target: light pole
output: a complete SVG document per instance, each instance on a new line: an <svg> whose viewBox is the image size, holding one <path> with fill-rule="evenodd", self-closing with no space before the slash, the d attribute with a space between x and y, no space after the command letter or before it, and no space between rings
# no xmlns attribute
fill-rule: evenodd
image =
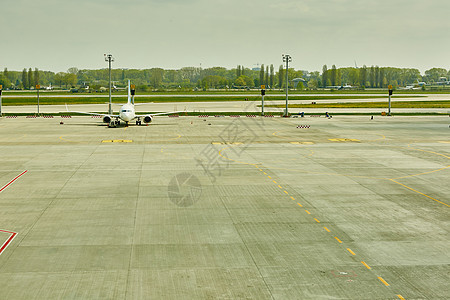
<svg viewBox="0 0 450 300"><path fill-rule="evenodd" d="M292 58L291 56L287 54L283 54L282 56L283 58L283 62L286 62L286 102L285 117L288 117L288 83L289 85L288 76L288 66L289 62L292 62Z"/></svg>
<svg viewBox="0 0 450 300"><path fill-rule="evenodd" d="M107 54L104 54L105 58L105 62L106 60L109 64L109 105L108 114L112 115L112 108L111 91L111 87L112 89L111 82L111 62L115 61L111 54L105 55Z"/></svg>

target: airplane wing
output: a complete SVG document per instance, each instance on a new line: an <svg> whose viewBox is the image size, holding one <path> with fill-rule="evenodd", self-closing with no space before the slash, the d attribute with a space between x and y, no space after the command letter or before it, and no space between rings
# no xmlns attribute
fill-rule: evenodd
<svg viewBox="0 0 450 300"><path fill-rule="evenodd" d="M134 103L135 106L143 105L150 104L154 104L154 102L148 102L146 103Z"/></svg>
<svg viewBox="0 0 450 300"><path fill-rule="evenodd" d="M150 116L166 115L178 113L185 112L183 111L175 111L171 112L167 112L157 113L142 115L136 115L136 117L143 117L151 115Z"/></svg>
<svg viewBox="0 0 450 300"><path fill-rule="evenodd" d="M66 105L66 111L64 112L70 113L74 113L87 115L104 116L102 117L107 116L117 118L119 117L119 115L115 115L111 114L112 115L99 113L87 112L73 111L69 111L67 104Z"/></svg>
<svg viewBox="0 0 450 300"><path fill-rule="evenodd" d="M65 111L69 113L74 113L88 115L103 116L107 116L116 118L117 117L118 119L119 115L115 115L111 114L112 115L99 113L87 112L71 111Z"/></svg>

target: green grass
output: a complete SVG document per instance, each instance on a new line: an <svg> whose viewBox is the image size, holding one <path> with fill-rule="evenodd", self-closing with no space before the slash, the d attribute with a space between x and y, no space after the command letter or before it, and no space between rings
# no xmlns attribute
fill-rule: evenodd
<svg viewBox="0 0 450 300"><path fill-rule="evenodd" d="M189 96L171 97L153 96L155 97L137 96L136 99L136 103L143 103L152 102L156 103L179 102L206 102L229 101L243 101L245 97L231 95L224 97L215 96L201 97ZM45 105L83 104L102 104L109 101L107 97L100 97L93 95L80 97L74 96L62 97L52 97L40 96L40 104ZM331 95L315 96L303 95L301 96L290 96L289 100L297 100L314 101L338 99L378 99L387 98L385 95L354 95L350 96L336 95ZM37 103L37 97L13 97L3 96L2 101L4 106L21 105L33 105ZM125 95L121 97L113 97L113 103L126 103L126 97ZM269 96L265 96L265 100L284 100L284 96ZM261 101L261 96L248 96L249 101ZM416 95L409 96L393 96L393 98L427 97L426 96Z"/></svg>

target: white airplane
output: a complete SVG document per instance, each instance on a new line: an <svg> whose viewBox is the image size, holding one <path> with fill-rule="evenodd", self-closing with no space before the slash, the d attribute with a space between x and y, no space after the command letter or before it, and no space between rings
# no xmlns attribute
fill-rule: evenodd
<svg viewBox="0 0 450 300"><path fill-rule="evenodd" d="M136 120L136 125L142 125L142 121L147 124L152 122L154 116L163 115L167 115L181 112L183 111L178 111L158 113L152 114L141 115L137 115L135 111L135 105L140 105L146 103L134 104L134 98L131 97L130 81L128 81L128 98L127 103L122 105L119 111L119 114L104 114L88 112L69 111L66 104L67 112L74 113L99 116L103 116L103 122L109 124L109 127L115 127L116 125L120 125L120 121L124 121L127 126L130 121Z"/></svg>

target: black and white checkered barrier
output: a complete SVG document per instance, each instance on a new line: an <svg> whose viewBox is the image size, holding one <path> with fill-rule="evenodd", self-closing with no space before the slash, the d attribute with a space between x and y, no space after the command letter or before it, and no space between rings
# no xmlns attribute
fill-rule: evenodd
<svg viewBox="0 0 450 300"><path fill-rule="evenodd" d="M19 116L13 115L7 115L6 118L16 118Z"/></svg>
<svg viewBox="0 0 450 300"><path fill-rule="evenodd" d="M310 128L310 125L299 125L295 128Z"/></svg>
<svg viewBox="0 0 450 300"><path fill-rule="evenodd" d="M72 118L72 116L70 115L61 115L61 118Z"/></svg>

